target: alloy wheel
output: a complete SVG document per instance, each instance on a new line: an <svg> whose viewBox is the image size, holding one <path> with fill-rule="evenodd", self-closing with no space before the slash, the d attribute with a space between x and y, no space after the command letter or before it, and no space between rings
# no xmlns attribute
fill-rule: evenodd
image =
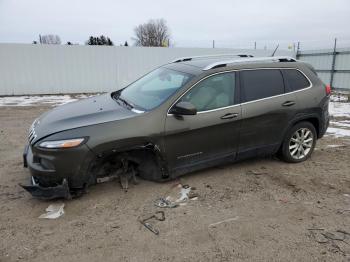
<svg viewBox="0 0 350 262"><path fill-rule="evenodd" d="M306 128L300 128L293 134L290 140L289 145L289 151L291 156L295 159L299 160L306 157L310 152L312 148L313 144L313 140L314 140L312 131L310 129Z"/></svg>

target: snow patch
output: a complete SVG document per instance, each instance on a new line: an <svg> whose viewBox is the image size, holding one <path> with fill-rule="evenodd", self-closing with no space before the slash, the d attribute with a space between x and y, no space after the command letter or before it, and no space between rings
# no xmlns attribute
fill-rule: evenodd
<svg viewBox="0 0 350 262"><path fill-rule="evenodd" d="M338 122L334 121L332 121L329 123L333 126L340 127L346 127L344 128L350 127L350 121L345 120L343 121L336 121Z"/></svg>
<svg viewBox="0 0 350 262"><path fill-rule="evenodd" d="M19 107L30 106L34 106L46 104L51 104L49 105L56 106L61 105L72 102L89 97L90 96L86 95L82 94L83 95L78 95L73 97L69 95L54 95L32 96L14 96L0 97L0 106Z"/></svg>
<svg viewBox="0 0 350 262"><path fill-rule="evenodd" d="M344 147L344 145L337 145L329 144L331 145L326 145L326 148L333 148Z"/></svg>
<svg viewBox="0 0 350 262"><path fill-rule="evenodd" d="M350 103L332 102L330 102L329 105L329 113L334 117L346 117L350 118Z"/></svg>
<svg viewBox="0 0 350 262"><path fill-rule="evenodd" d="M347 100L349 99L347 94L333 94L332 96L331 94L330 100L334 102L350 102L350 101Z"/></svg>
<svg viewBox="0 0 350 262"><path fill-rule="evenodd" d="M350 130L338 128L330 127L327 130L327 134L338 138L339 137L350 137Z"/></svg>

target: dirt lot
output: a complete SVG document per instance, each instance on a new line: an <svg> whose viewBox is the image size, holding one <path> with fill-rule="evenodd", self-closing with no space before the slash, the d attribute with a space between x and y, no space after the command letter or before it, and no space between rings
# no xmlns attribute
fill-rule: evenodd
<svg viewBox="0 0 350 262"><path fill-rule="evenodd" d="M350 261L350 235L338 232L340 230L350 232L350 137L340 137L328 136L318 141L317 147L311 159L301 164L286 164L274 158L252 160L190 174L181 178L181 183L195 187L199 196L197 200L190 200L187 205L165 210L166 221L153 223L161 231L158 237L138 223L138 217L146 217L158 210L153 204L154 200L164 195L177 181L160 184L141 180L138 185L132 185L127 193L123 192L116 181L91 187L89 193L78 199L65 202L65 215L55 220L38 219L50 202L40 201L32 198L17 184L29 182L29 171L22 167L22 150L25 145L28 127L37 116L51 107L45 106L32 107L0 107L0 261L197 261ZM227 220L212 226L208 225Z"/></svg>

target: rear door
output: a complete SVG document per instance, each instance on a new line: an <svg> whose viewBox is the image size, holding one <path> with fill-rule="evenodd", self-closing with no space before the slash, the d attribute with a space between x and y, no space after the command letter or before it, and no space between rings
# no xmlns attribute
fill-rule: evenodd
<svg viewBox="0 0 350 262"><path fill-rule="evenodd" d="M240 105L236 102L239 98L236 87L236 79L234 71L226 73L220 73L206 78L199 82L182 96L178 101L186 101L191 103L196 107L198 112L196 115L184 116L167 115L165 127L165 148L167 160L170 167L174 172L184 169L189 170L198 164L210 165L210 162L214 162L224 158L234 159L238 146L238 135L241 116L241 110Z"/></svg>
<svg viewBox="0 0 350 262"><path fill-rule="evenodd" d="M240 136L239 151L241 157L259 154L270 153L277 149L282 141L284 133L290 121L296 113L296 98L294 93L286 93L283 76L281 70L277 69L256 69L252 70L244 70L240 71L241 94L242 106L242 124Z"/></svg>

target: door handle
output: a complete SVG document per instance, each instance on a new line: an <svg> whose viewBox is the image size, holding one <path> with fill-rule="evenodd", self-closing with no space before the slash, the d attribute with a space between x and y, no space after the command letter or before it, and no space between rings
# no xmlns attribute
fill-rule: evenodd
<svg viewBox="0 0 350 262"><path fill-rule="evenodd" d="M291 106L292 106L296 103L293 101L287 101L283 103L282 106L288 107Z"/></svg>
<svg viewBox="0 0 350 262"><path fill-rule="evenodd" d="M236 118L238 115L238 113L228 113L220 117L222 119L229 119Z"/></svg>

